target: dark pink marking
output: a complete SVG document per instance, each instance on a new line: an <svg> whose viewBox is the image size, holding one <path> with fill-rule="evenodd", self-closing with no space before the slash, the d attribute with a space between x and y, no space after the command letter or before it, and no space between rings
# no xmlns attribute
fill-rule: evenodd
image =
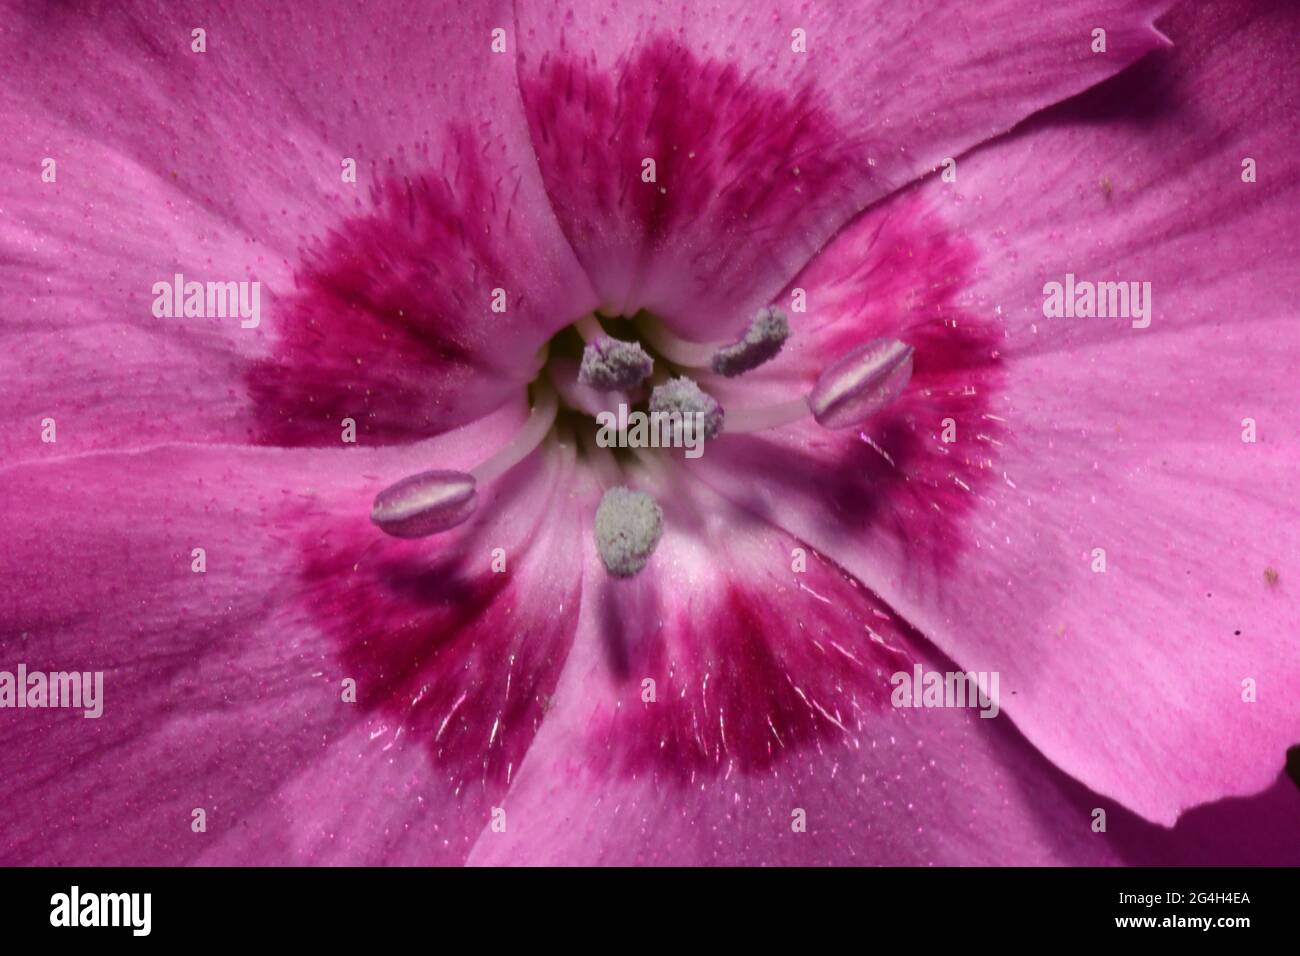
<svg viewBox="0 0 1300 956"><path fill-rule="evenodd" d="M698 59L691 51L662 36L621 58L611 71L599 70L592 62L547 52L534 64L521 55L521 90L547 191L564 230L598 286L608 285L605 269L626 273L635 267L642 252L688 244L691 275L677 278L682 286L703 282L710 302L748 301L755 278L783 268L770 262L775 248L799 245L806 236L825 237L841 220L870 176L865 145L840 129L814 88L803 84L782 89L762 84L729 62ZM657 182L649 185L640 178L645 157L656 159ZM610 264L602 256L613 241L629 262Z"/></svg>
<svg viewBox="0 0 1300 956"><path fill-rule="evenodd" d="M572 579L557 589L546 585L557 577L542 570L558 559L543 552L554 545L543 537L511 543L452 533L415 542L400 542L377 531L359 508L355 519L328 519L299 541L303 557L301 606L336 645L340 672L357 680L359 707L390 717L407 743L427 748L438 774L459 796L469 791L483 801L503 793L539 728L572 643L580 601L579 556L574 556ZM491 547L508 543L507 572L490 570Z"/></svg>
<svg viewBox="0 0 1300 956"><path fill-rule="evenodd" d="M601 635L620 688L617 697L595 701L588 758L627 774L651 771L693 781L701 773L760 772L797 750L858 741L888 704L892 672L909 667L907 644L916 637L871 592L809 548L808 572L789 572L789 552L798 542L778 533L770 563L712 593L661 594L652 569L633 582L603 582L603 593L580 596L601 609ZM971 281L976 250L952 235L914 196L894 201L849 232L793 283L806 288L821 317L836 317L815 333L820 357L834 357L853 344L886 333L915 344L914 377L904 397L863 434L821 433L820 442L796 447L759 437L728 441L736 488L750 475L782 483L792 505L809 507L837 533L887 520L920 554L941 564L962 539L962 521L993 461L1002 426L985 417L1001 381L996 323L956 306L958 293ZM503 577L469 564L446 541L422 547L380 537L359 512L355 520L321 530L304 543L308 607L366 691L365 705L392 716L457 783L498 793L522 758L543 718L570 646L579 598L577 574L570 585L547 592L542 562L577 555L577 541L547 559L531 553ZM548 186L572 237L593 239L607 216L636 224L648 244L664 242L695 218L794 229L818 198L835 193L852 169L806 93L763 92L723 64L701 64L663 41L624 63L616 78L546 59L524 84ZM437 389L473 382L490 352L463 346L431 311L434 332L392 314L431 281L419 271L386 269L372 286L364 264L346 254L359 241L390 261L414 263L425 212L450 200L434 180L408 191L404 180L386 185L378 206L390 214L350 221L306 276L320 297L310 305L349 320L366 303L354 332L364 339L402 337L397 353L435 354L442 373L431 384L398 360L374 380L375 417L392 441L423 432L414 402ZM293 409L292 428L272 415L270 435L313 437L321 418L327 441L337 441L337 418L354 391L339 385L317 392L317 375L261 380L275 399L266 410ZM633 195L646 141L662 147L668 173L693 149L699 161L674 191ZM312 346L342 354L311 334L311 308L286 325L304 361ZM798 210L771 171L800 164ZM763 255L742 229L717 259ZM331 413L298 427L305 401L327 395ZM939 446L940 419L952 416L961 436L957 446ZM426 230L468 242L430 212ZM641 679L657 680L658 702L640 703ZM384 380L408 390L389 404ZM399 210L410 214L410 236L392 218ZM388 253L396 228L401 254Z"/></svg>
<svg viewBox="0 0 1300 956"><path fill-rule="evenodd" d="M439 167L425 155L423 173L402 176L392 164L371 189L372 211L346 219L303 251L294 293L276 304L274 352L250 370L247 384L256 404L256 440L262 443L297 446L338 445L343 417L356 420L359 440L367 444L398 443L423 438L471 420L494 407L529 380L533 356L546 337L544 330L505 325L507 318L489 311L492 288L520 288L507 280L518 270L520 250L511 232L509 201L519 182L516 170L496 171L484 136L462 126L451 129ZM516 316L523 305L516 292L509 305Z"/></svg>
<svg viewBox="0 0 1300 956"><path fill-rule="evenodd" d="M1000 444L1010 439L1007 425L991 415L1005 376L997 348L1004 334L994 317L976 314L957 304L958 296L970 284L979 258L974 246L955 236L915 193L895 197L848 229L790 285L808 290L810 331L796 325L794 336L811 335L815 343L806 371L809 383L817 370L862 342L887 334L915 346L912 381L897 401L864 428L829 431L810 424L790 432L729 438L725 461L740 474L750 470L779 485L784 506L806 509L832 534L866 530L883 522L920 558L944 568L968 542L963 519L974 507L981 487L1001 477L996 467ZM945 445L940 439L943 418L955 420L957 442ZM809 436L806 442L793 441L795 435ZM742 480L732 486L743 494Z"/></svg>
<svg viewBox="0 0 1300 956"><path fill-rule="evenodd" d="M604 595L604 640L621 689L618 702L602 701L592 722L590 759L622 774L655 771L692 782L700 774L761 771L800 749L838 743L851 745L889 703L891 673L912 667L905 649L911 630L845 572L807 546L807 572L790 571L790 554L799 541L780 534L772 542L769 570L730 582L720 594L693 593L688 597L660 592L650 570L633 589L611 582ZM656 680L656 702L642 703L642 679Z"/></svg>

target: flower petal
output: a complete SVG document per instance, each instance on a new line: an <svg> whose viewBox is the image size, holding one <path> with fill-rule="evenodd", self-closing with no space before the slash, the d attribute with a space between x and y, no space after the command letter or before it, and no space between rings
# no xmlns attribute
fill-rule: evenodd
<svg viewBox="0 0 1300 956"><path fill-rule="evenodd" d="M939 236L956 236L980 253L973 263L955 270L943 259L910 275L958 283L940 315L960 329L1000 327L1003 333L952 368L947 389L912 393L920 407L904 410L914 455L898 466L839 472L825 498L793 492L797 449L808 449L805 488L831 472L836 445L818 445L807 429L771 439L791 460L770 456L736 497L775 516L840 561L966 669L998 670L1016 694L1005 707L1030 740L1063 769L1151 820L1170 824L1189 806L1270 786L1300 731L1300 660L1289 645L1300 619L1288 559L1300 545L1292 514L1297 496L1295 408L1300 347L1292 302L1300 229L1283 197L1300 170L1289 141L1300 92L1292 51L1296 12L1226 4L1206 14L1177 14L1166 23L1177 49L964 160L956 187L930 181L909 200ZM1149 329L1129 318L1045 318L1044 284L1069 273L1082 280L1151 282L1154 315ZM835 281L856 285L864 303L899 272L865 268L859 254L890 210L884 209L839 237L809 287L809 301L846 301ZM1245 157L1259 160L1260 182L1241 181ZM720 441L708 467L720 468L729 454ZM955 440L943 442L945 417L956 420ZM928 350L918 343L918 376ZM840 464L857 461L840 445ZM874 331L863 306L863 335Z"/></svg>
<svg viewBox="0 0 1300 956"><path fill-rule="evenodd" d="M626 314L649 308L685 336L709 341L740 331L839 227L866 205L1040 109L1111 75L1161 42L1149 21L1158 4L1023 3L870 3L716 2L686 5L655 2L614 16L604 4L553 1L519 6L521 86L546 186L565 229L608 311ZM1108 30L1107 53L1090 52L1094 27Z"/></svg>
<svg viewBox="0 0 1300 956"><path fill-rule="evenodd" d="M589 547L582 613L573 650L555 695L555 704L503 802L505 829L484 827L469 862L542 865L1083 864L1241 861L1254 851L1214 836L1215 825L1246 833L1251 806L1217 810L1189 836L1155 827L1092 794L1037 753L1002 715L984 720L976 709L891 707L893 672L951 671L953 666L831 562L809 551L805 572L791 571L791 551L802 543L704 493L693 524L681 508L688 495L665 496L666 533L648 568L630 582L612 582ZM1300 804L1293 787L1270 798L1271 823ZM1108 833L1093 832L1094 809L1107 810ZM1273 833L1300 832L1299 816Z"/></svg>
<svg viewBox="0 0 1300 956"><path fill-rule="evenodd" d="M337 443L343 417L355 419L362 444L413 440L469 420L519 392L549 334L591 308L595 299L549 208L531 150L511 56L492 53L492 29L512 26L512 5L504 0L469 3L451 20L429 4L386 0L361 6L302 8L258 1L233 5L126 4L95 16L58 6L13 13L0 40L0 54L10 66L0 84L5 179L0 247L15 266L0 273L6 344L0 363L12 423L0 440L6 460L175 440L327 445ZM259 325L244 329L239 315L154 317L154 285L179 275L192 282L260 281ZM57 449L39 441L46 416L58 422ZM206 29L206 53L191 52L191 29ZM45 158L56 162L56 181L41 181ZM345 181L345 161L355 161L355 182Z"/></svg>
<svg viewBox="0 0 1300 956"><path fill-rule="evenodd" d="M538 532L517 519L520 510L563 518L566 506L553 494L571 468L562 455L534 456L492 488L482 516L458 538L472 568L463 574L432 577L447 542L430 541L421 564L415 543L390 540L368 524L369 499L386 484L434 459L467 468L480 452L481 425L405 449L340 451L168 448L21 465L0 473L6 501L0 532L0 671L103 671L103 716L94 720L70 710L4 710L0 764L7 790L0 812L0 859L7 863L153 864L189 862L300 863L458 862L463 859L540 719L575 624L580 555L567 562L553 539L566 529L563 520ZM522 417L517 407L484 424L505 429ZM506 550L507 571L491 573L493 547ZM195 808L205 810L206 831L193 830ZM196 574L194 548L204 548L205 572Z"/></svg>

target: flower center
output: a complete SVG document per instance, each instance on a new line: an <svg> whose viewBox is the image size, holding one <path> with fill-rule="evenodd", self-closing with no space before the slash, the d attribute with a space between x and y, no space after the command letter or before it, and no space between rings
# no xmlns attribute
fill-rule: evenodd
<svg viewBox="0 0 1300 956"><path fill-rule="evenodd" d="M386 533L400 538L421 537L448 530L466 521L477 507L477 488L497 479L528 457L557 428L557 419L572 424L585 455L606 459L596 470L606 487L593 523L598 552L611 577L631 577L646 567L663 532L663 511L647 492L634 488L657 463L649 458L650 449L681 448L735 434L782 427L810 417L824 429L858 427L896 399L911 378L913 347L895 339L880 338L855 346L822 370L811 390L770 406L724 408L709 391L711 383L755 370L778 356L791 331L785 315L776 306L760 309L738 341L705 343L680 339L656 318L643 312L632 319L587 315L557 335L543 351L541 370L529 389L533 404L529 417L511 441L468 472L433 469L406 477L376 496L370 519ZM640 407L653 441L631 434L627 412ZM632 449L631 461L616 456L613 449Z"/></svg>

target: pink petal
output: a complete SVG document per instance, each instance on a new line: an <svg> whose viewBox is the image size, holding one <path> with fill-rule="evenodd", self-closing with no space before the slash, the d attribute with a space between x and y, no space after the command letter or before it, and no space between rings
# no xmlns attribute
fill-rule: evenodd
<svg viewBox="0 0 1300 956"><path fill-rule="evenodd" d="M562 223L608 310L625 314L648 308L689 337L707 340L738 332L832 234L859 209L1034 112L1109 76L1162 42L1149 21L1158 4L1115 4L1099 9L1078 3L899 4L748 2L698 6L655 2L631 12L585 3L520 4L521 85L545 183ZM1108 53L1090 52L1092 28L1108 29ZM806 30L807 53L794 52L794 29ZM654 182L645 181L645 159L656 161Z"/></svg>
<svg viewBox="0 0 1300 956"><path fill-rule="evenodd" d="M862 303L826 327L860 324L865 337L875 333L876 309L898 301L898 290L953 283L934 319L959 335L999 326L1003 332L950 367L946 383L900 408L907 459L852 474L862 455L804 429L761 440L778 449L738 492L845 565L965 668L998 670L1015 694L1006 709L1032 743L1079 780L1152 820L1171 824L1189 806L1271 786L1300 727L1300 661L1290 644L1299 620L1288 559L1300 545L1295 521L1297 368L1300 352L1291 303L1300 231L1283 195L1298 173L1290 123L1300 99L1290 44L1297 24L1293 11L1250 15L1227 9L1170 18L1175 52L962 161L956 188L932 180L896 209L934 234L910 249L966 247L979 255L963 265L943 255L920 267L892 266L890 207L855 224L810 270L809 299L831 308ZM1069 272L1090 280L1150 280L1156 309L1150 329L1133 328L1130 319L1044 318L1042 285ZM721 442L705 456L715 482L758 453ZM800 450L809 452L802 486L837 475L822 503L784 479ZM1241 160L1250 155L1265 171L1254 185L1241 182ZM864 428L863 441L888 436L891 419ZM940 441L942 417L957 420L957 442ZM1244 418L1258 422L1259 443L1242 442ZM1267 83L1269 96L1246 95L1237 84ZM1106 573L1093 572L1096 547L1106 549ZM1257 702L1243 700L1246 680L1257 683ZM918 343L918 376L928 350ZM811 353L828 338L811 334ZM961 358L947 345L931 353Z"/></svg>
<svg viewBox="0 0 1300 956"><path fill-rule="evenodd" d="M1243 852L1202 827L1188 837L1146 824L1067 778L1031 747L1003 715L985 720L973 709L892 708L890 676L897 670L953 668L855 581L813 551L803 574L790 571L791 550L802 543L705 494L694 524L682 510L683 494L666 501L666 534L647 569L630 582L612 582L590 552L578 633L545 723L502 804L505 829L484 828L469 859L476 864L657 865L848 864L1096 864L1241 860ZM1247 807L1215 812L1213 822L1246 833ZM1107 809L1112 835L1092 832L1093 809ZM1294 787L1271 801L1279 812L1300 806ZM1272 812L1273 835L1298 831ZM806 816L807 832L794 832L796 810ZM655 701L645 702L646 678L655 680Z"/></svg>
<svg viewBox="0 0 1300 956"><path fill-rule="evenodd" d="M1268 789L1248 797L1229 798L1188 810L1172 829L1156 826L1118 808L1108 811L1108 833L1110 841L1121 851L1127 864L1173 866L1236 865L1257 866L1296 866L1300 856L1300 792L1295 781L1281 775ZM1106 800L1097 798L1097 806L1106 806Z"/></svg>
<svg viewBox="0 0 1300 956"><path fill-rule="evenodd" d="M532 458L506 478L486 515L457 538L469 564L464 573L435 578L440 544L398 543L368 525L369 499L386 484L432 461L469 468L486 441L520 421L517 408L491 422L406 449L299 451L176 448L22 465L0 473L6 506L0 528L0 669L104 671L103 717L90 720L71 710L7 710L0 726L0 767L8 794L0 807L0 859L7 863L142 864L192 862L457 862L464 857L538 724L574 625L580 557L566 563L553 538L569 528L553 490L571 468L562 455ZM558 519L539 531L518 519L519 511ZM507 573L489 572L493 547L506 549ZM206 549L206 574L192 571L194 547ZM207 832L191 831L193 809L206 810ZM356 680L356 704L343 701L343 679ZM454 713L439 710L449 697L465 697ZM391 566L406 570L405 577L378 573Z"/></svg>
<svg viewBox="0 0 1300 956"><path fill-rule="evenodd" d="M363 445L419 438L470 419L518 392L548 334L591 308L596 301L549 208L531 152L512 56L491 53L491 29L514 26L509 2L472 2L451 19L427 3L382 2L312 12L261 1L205 8L133 3L93 17L54 7L44 16L12 13L0 41L7 68L0 90L6 166L0 246L17 265L0 276L6 338L0 368L12 421L0 440L6 460L177 440L333 445L345 416L356 420ZM263 313L258 328L241 328L239 318L154 318L152 285L180 273L195 281L260 281ZM58 422L57 447L39 441L46 416ZM193 27L207 29L207 54L190 52ZM45 156L58 161L56 183L40 181ZM342 182L343 158L356 159L357 183ZM506 313L490 311L496 288L506 292Z"/></svg>

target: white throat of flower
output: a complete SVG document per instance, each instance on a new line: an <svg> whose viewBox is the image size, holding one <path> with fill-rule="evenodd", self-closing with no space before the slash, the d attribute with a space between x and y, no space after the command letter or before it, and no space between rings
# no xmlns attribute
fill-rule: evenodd
<svg viewBox="0 0 1300 956"><path fill-rule="evenodd" d="M738 342L700 343L678 339L658 321L641 319L636 326L649 351L641 343L608 336L596 315L588 316L574 324L584 343L581 365L572 384L613 398L644 395L646 383L653 383L647 404L652 412L700 416L706 438L778 428L809 417L826 429L841 429L860 425L894 401L910 381L914 347L892 338L881 338L858 345L822 370L810 392L770 406L726 409L689 374L656 374L654 353L681 372L734 377L763 365L777 357L790 333L785 315L774 306L759 310ZM375 500L370 519L385 533L400 538L421 537L449 530L465 522L476 510L479 488L499 478L529 456L552 431L561 402L545 373L533 383L534 402L530 415L511 441L469 472L434 469L409 476L381 491ZM649 561L663 533L663 511L648 494L608 480L593 523L598 553L610 576L623 579L639 573ZM581 409L579 402L567 400L572 392L569 382L555 381L569 406Z"/></svg>

